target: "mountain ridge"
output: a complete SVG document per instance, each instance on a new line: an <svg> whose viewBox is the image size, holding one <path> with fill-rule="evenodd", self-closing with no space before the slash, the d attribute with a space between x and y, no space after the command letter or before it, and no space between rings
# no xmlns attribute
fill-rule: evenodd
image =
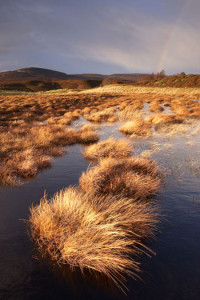
<svg viewBox="0 0 200 300"><path fill-rule="evenodd" d="M41 79L45 80L50 79L60 79L64 80L71 79L77 79L98 80L104 80L105 78L109 78L115 80L127 80L136 81L140 78L148 74L144 73L123 73L106 75L100 74L85 73L81 74L69 74L62 72L44 68L32 67L28 67L30 68L23 68L11 71L8 71L0 72L0 80L20 80Z"/></svg>

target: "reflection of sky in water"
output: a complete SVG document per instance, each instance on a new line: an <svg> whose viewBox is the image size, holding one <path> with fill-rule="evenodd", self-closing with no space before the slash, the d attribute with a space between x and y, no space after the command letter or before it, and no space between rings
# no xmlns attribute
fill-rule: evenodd
<svg viewBox="0 0 200 300"><path fill-rule="evenodd" d="M141 276L145 283L128 278L127 286L130 291L126 297L118 290L112 294L94 284L91 280L87 281L81 276L71 278L71 274L68 270L68 278L67 282L49 269L48 265L43 261L38 261L33 258L34 253L33 246L29 239L22 219L26 219L29 213L28 208L32 203L37 204L45 191L50 196L61 189L70 185L78 184L78 180L82 172L87 169L89 162L85 160L82 153L84 146L77 145L67 148L68 153L64 156L54 159L52 164L52 168L42 171L36 178L22 186L12 188L8 187L0 189L0 215L0 298L7 299L101 299L102 295L106 299L161 299L199 299L200 273L200 187L199 183L200 173L200 154L199 141L200 135L183 137L177 136L167 138L163 135L146 139L135 139L130 141L134 144L135 153L140 153L145 150L152 151L152 158L156 160L165 175L163 185L156 198L161 208L163 216L160 225L160 230L155 241L149 241L147 245L158 254L150 258L145 256L141 258L141 268L143 272ZM117 138L124 137L118 130L121 124L104 124L97 126L97 130L101 135L101 139L105 139L112 135ZM186 144L187 141L193 142L191 146ZM74 124L79 128L79 121Z"/></svg>

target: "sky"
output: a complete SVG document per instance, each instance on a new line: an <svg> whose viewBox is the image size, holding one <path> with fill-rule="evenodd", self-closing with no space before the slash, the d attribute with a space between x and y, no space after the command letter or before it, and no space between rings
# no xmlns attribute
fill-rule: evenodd
<svg viewBox="0 0 200 300"><path fill-rule="evenodd" d="M182 72L200 74L200 0L75 0L0 0L0 71L13 70L28 67L41 67L61 71L68 74L83 73L111 74L116 73L155 73L164 69L167 74L176 74Z"/></svg>

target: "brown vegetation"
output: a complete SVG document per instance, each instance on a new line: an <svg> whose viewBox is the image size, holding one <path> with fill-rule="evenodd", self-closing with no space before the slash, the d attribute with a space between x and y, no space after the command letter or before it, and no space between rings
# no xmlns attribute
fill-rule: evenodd
<svg viewBox="0 0 200 300"><path fill-rule="evenodd" d="M184 89L184 93L181 89L149 88L143 87L121 86L115 86L111 86L80 93L76 92L69 94L34 94L14 96L0 96L0 135L1 141L0 150L0 154L2 158L0 163L1 175L1 183L8 183L12 184L18 182L18 174L22 174L22 178L34 176L38 170L50 164L51 156L57 156L65 153L64 146L76 143L88 143L98 141L98 136L94 130L83 129L79 130L69 129L65 126L72 125L74 121L83 116L87 119L96 122L114 122L118 120L128 120L132 121L121 127L121 131L126 134L147 137L152 134L152 124L161 127L160 131L167 132L172 129L172 133L178 130L184 131L184 127L165 128L169 125L184 122L188 117L199 118L200 114L200 104L189 99L200 99L200 94L198 89ZM143 120L142 110L143 102L158 103L162 103L166 105L170 105L176 114L176 117L169 115L165 116L161 115L151 116ZM31 164L31 157L35 159ZM26 170L23 175L22 168ZM33 154L28 156L28 151ZM47 162L41 165L41 161Z"/></svg>
<svg viewBox="0 0 200 300"><path fill-rule="evenodd" d="M152 133L151 125L143 120L141 117L139 117L132 121L129 121L122 126L119 130L123 133L128 134L126 135L131 135L146 136L150 136Z"/></svg>
<svg viewBox="0 0 200 300"><path fill-rule="evenodd" d="M123 139L117 140L111 137L110 138L106 140L90 146L86 148L84 152L84 156L88 159L94 161L99 160L106 157L119 158L124 158L130 156L132 149L130 143Z"/></svg>
<svg viewBox="0 0 200 300"><path fill-rule="evenodd" d="M142 158L132 157L128 159L116 160L118 159L107 158L100 161L98 165L93 167L84 173L82 175L80 179L80 185L83 190L95 195L106 195L110 193L114 195L122 194L128 197L133 197L139 199L143 199L148 197L156 192L160 184L160 180L158 176L158 170L153 161Z"/></svg>
<svg viewBox="0 0 200 300"><path fill-rule="evenodd" d="M0 180L1 184L18 184L20 178L27 179L36 175L39 169L44 168L49 166L51 160L50 156L58 156L63 154L67 151L62 147L77 143L81 143L85 144L98 141L99 138L96 132L90 128L89 132L83 128L79 130L69 129L62 125L48 124L38 124L37 123L30 125L23 125L11 128L7 131L0 132L0 137L1 141L0 148L0 154L1 158L0 167Z"/></svg>
<svg viewBox="0 0 200 300"><path fill-rule="evenodd" d="M177 116L181 116L185 117L190 115L190 112L188 108L184 105L180 103L173 103L171 107L171 109Z"/></svg>
<svg viewBox="0 0 200 300"><path fill-rule="evenodd" d="M131 105L125 102L126 103L122 103L125 105L120 105L120 119L121 121L128 120L132 120L137 119L142 117L142 113L141 109L143 108L138 109L133 105Z"/></svg>
<svg viewBox="0 0 200 300"><path fill-rule="evenodd" d="M149 110L151 112L160 112L164 110L165 109L161 106L160 105L158 102L154 102L154 101L150 103Z"/></svg>
<svg viewBox="0 0 200 300"><path fill-rule="evenodd" d="M107 108L103 110L96 112L90 114L85 116L88 121L99 123L104 122L108 122L110 120L112 123L113 121L113 117L115 118L114 121L118 120L117 119L116 115L115 117L116 111L116 109L111 107L112 108Z"/></svg>
<svg viewBox="0 0 200 300"><path fill-rule="evenodd" d="M144 120L148 123L150 123L156 125L166 124L175 123L182 123L183 121L183 119L174 115L166 115L162 114L158 114L154 116L151 115L149 116Z"/></svg>
<svg viewBox="0 0 200 300"><path fill-rule="evenodd" d="M102 273L112 279L116 284L120 284L124 277L125 273L134 276L140 271L138 259L138 254L149 250L141 241L146 237L152 237L157 221L157 216L155 208L145 203L135 203L132 199L128 199L121 196L117 197L105 196L107 197L91 197L88 193L84 193L74 188L70 188L61 191L48 201L45 195L39 205L31 208L31 213L29 221L32 236L36 243L42 255L47 255L60 265L65 264L69 264L72 269L79 267L82 272L87 269Z"/></svg>

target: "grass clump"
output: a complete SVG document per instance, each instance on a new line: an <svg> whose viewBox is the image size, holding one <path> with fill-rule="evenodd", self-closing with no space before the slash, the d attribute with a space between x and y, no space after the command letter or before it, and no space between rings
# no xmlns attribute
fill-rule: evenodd
<svg viewBox="0 0 200 300"><path fill-rule="evenodd" d="M176 113L177 116L188 117L190 114L190 112L188 108L184 105L179 104L175 104L174 106L173 104L171 108L174 113Z"/></svg>
<svg viewBox="0 0 200 300"><path fill-rule="evenodd" d="M93 167L82 174L79 181L81 187L84 191L88 191L92 194L97 195L106 195L109 193L115 195L122 194L128 197L133 197L139 199L145 199L156 192L159 187L161 182L158 174L158 170L153 161L144 158L132 157L131 158L119 160L111 158L107 158L100 161L98 165Z"/></svg>
<svg viewBox="0 0 200 300"><path fill-rule="evenodd" d="M134 276L139 272L140 268L137 256L148 249L141 241L146 237L152 237L157 223L157 216L155 208L144 203L136 203L131 199L120 197L91 197L88 193L84 193L77 189L70 187L54 195L49 201L45 195L38 206L31 208L29 222L31 233L42 255L48 256L60 265L69 264L72 270L77 267L83 271L87 269L104 274L118 284L124 279L125 273Z"/></svg>
<svg viewBox="0 0 200 300"><path fill-rule="evenodd" d="M181 118L174 115L167 115L161 114L157 114L153 116L153 115L148 116L145 120L148 124L149 123L156 125L170 124L174 124L183 122L183 118L182 120Z"/></svg>
<svg viewBox="0 0 200 300"><path fill-rule="evenodd" d="M147 136L149 136L152 134L152 130L151 125L143 120L143 118L139 117L133 120L134 121L129 121L122 126L119 130L123 133L129 135Z"/></svg>
<svg viewBox="0 0 200 300"><path fill-rule="evenodd" d="M79 142L83 144L88 144L96 142L99 140L99 135L95 132L94 128L95 127L90 124L87 124L83 125L79 132Z"/></svg>
<svg viewBox="0 0 200 300"><path fill-rule="evenodd" d="M120 111L120 119L121 121L128 120L130 121L135 119L142 118L142 111L138 109L134 108L136 107L132 105L127 105L121 110Z"/></svg>
<svg viewBox="0 0 200 300"><path fill-rule="evenodd" d="M149 110L151 112L160 112L164 110L165 109L161 106L160 106L159 102L156 101L155 103L154 101L150 103Z"/></svg>
<svg viewBox="0 0 200 300"><path fill-rule="evenodd" d="M91 114L86 116L86 119L89 121L98 123L105 122L109 122L107 121L113 122L113 120L115 121L117 119L116 114L116 109L113 107L109 107L111 108L106 108L97 112L91 113Z"/></svg>
<svg viewBox="0 0 200 300"><path fill-rule="evenodd" d="M119 158L124 158L130 156L131 152L132 152L132 148L129 142L124 139L117 140L112 137L111 137L106 140L90 146L85 149L84 154L85 157L90 160L95 161L99 160L106 157Z"/></svg>

